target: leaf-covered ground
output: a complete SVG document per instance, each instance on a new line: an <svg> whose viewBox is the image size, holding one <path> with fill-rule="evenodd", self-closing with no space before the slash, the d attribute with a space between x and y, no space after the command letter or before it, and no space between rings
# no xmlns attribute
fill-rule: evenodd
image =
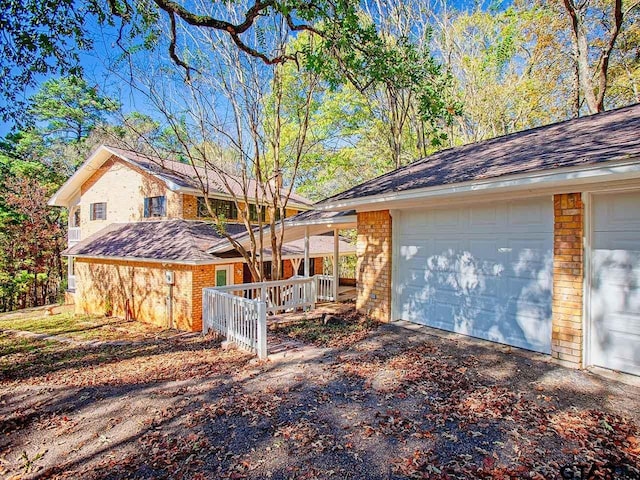
<svg viewBox="0 0 640 480"><path fill-rule="evenodd" d="M321 327L311 323L278 331L275 335L307 341L307 345L277 355L272 361L260 363L239 351L221 349L218 341L189 334L162 339L151 336L123 345L80 347L58 342L19 339L7 334L0 336L1 359L0 374L0 474L8 478L169 478L174 479L249 478L382 478L640 478L640 389L548 363L542 357L458 337L445 338L392 325L377 328L350 315L349 321Z"/></svg>

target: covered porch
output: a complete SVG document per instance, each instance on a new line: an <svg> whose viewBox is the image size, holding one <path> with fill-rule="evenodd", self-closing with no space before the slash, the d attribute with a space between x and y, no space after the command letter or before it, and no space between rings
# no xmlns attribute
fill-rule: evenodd
<svg viewBox="0 0 640 480"><path fill-rule="evenodd" d="M302 313L308 315L320 304L329 302L334 303L354 301L356 289L355 282L341 285L340 276L340 230L356 229L357 222L355 212L326 212L308 211L286 220L283 243L303 242L304 257L297 262L302 262L304 274L284 280L207 288L203 288L203 333L216 332L242 348L255 353L262 359L268 356L267 329L269 325L289 321ZM311 275L309 237L332 233L334 250L331 259L331 275L319 274ZM211 249L210 253L222 253L225 246Z"/></svg>

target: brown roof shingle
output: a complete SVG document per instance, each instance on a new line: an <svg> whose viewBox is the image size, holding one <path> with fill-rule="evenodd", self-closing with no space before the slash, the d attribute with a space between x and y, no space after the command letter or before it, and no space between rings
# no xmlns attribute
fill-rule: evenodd
<svg viewBox="0 0 640 480"><path fill-rule="evenodd" d="M530 173L564 167L579 166L636 157L640 157L640 103L624 108L523 131L477 143L443 150L413 163L366 182L320 202L318 206L369 196L499 177L514 174Z"/></svg>
<svg viewBox="0 0 640 480"><path fill-rule="evenodd" d="M131 258L192 263L216 260L206 250L223 238L211 223L200 221L178 220L147 221L128 223L115 223L108 226L64 251L63 255L74 256ZM231 233L239 233L240 229L244 230L244 225L229 224L226 229Z"/></svg>
<svg viewBox="0 0 640 480"><path fill-rule="evenodd" d="M116 147L106 146L109 150L128 160L139 168L158 177L164 181L169 181L181 187L190 188L198 190L202 189L199 177L210 194L215 192L227 195L229 194L220 172L202 167L194 167L189 164L154 157ZM227 174L226 179L232 192L237 196L241 197L243 193L242 179ZM304 205L310 205L311 201L293 192L289 195L291 201ZM256 190L256 182L252 180L247 180L246 192L251 196Z"/></svg>

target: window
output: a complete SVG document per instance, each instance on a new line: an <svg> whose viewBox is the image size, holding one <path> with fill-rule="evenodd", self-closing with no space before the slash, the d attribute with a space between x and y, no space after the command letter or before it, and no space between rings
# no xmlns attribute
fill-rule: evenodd
<svg viewBox="0 0 640 480"><path fill-rule="evenodd" d="M146 197L144 200L144 218L155 217L162 217L166 215L166 206L165 196L158 196L154 197Z"/></svg>
<svg viewBox="0 0 640 480"><path fill-rule="evenodd" d="M209 203L214 214L219 217L223 217L228 220L236 220L238 217L237 207L233 201L222 200L218 199L209 199ZM198 197L197 204L197 216L205 218L210 216L203 197Z"/></svg>
<svg viewBox="0 0 640 480"><path fill-rule="evenodd" d="M253 222L258 222L258 210L256 205L254 204L249 204L249 220ZM260 211L260 216L263 223L266 219L266 207L264 206L263 205Z"/></svg>
<svg viewBox="0 0 640 480"><path fill-rule="evenodd" d="M90 220L106 220L106 215L107 211L106 206L106 202L101 202L99 203L94 203L90 204Z"/></svg>

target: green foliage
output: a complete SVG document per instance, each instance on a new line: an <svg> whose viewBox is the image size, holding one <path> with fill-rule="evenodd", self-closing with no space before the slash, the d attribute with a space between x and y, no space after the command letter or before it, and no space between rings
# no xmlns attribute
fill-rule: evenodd
<svg viewBox="0 0 640 480"><path fill-rule="evenodd" d="M46 202L75 169L79 162L84 159L91 145L88 139L110 112L117 108L117 103L101 95L83 80L74 77L46 81L40 90L32 97L26 110L28 119L23 129L10 133L0 141L0 311L57 301L64 273L60 253L65 245L66 212L48 207Z"/></svg>
<svg viewBox="0 0 640 480"><path fill-rule="evenodd" d="M31 97L27 117L30 124L38 125L38 134L49 142L55 141L78 142L86 138L89 134L99 123L104 122L107 114L116 111L120 105L112 99L99 94L97 88L89 86L83 78L72 76L55 79L50 79L43 83L39 91Z"/></svg>

